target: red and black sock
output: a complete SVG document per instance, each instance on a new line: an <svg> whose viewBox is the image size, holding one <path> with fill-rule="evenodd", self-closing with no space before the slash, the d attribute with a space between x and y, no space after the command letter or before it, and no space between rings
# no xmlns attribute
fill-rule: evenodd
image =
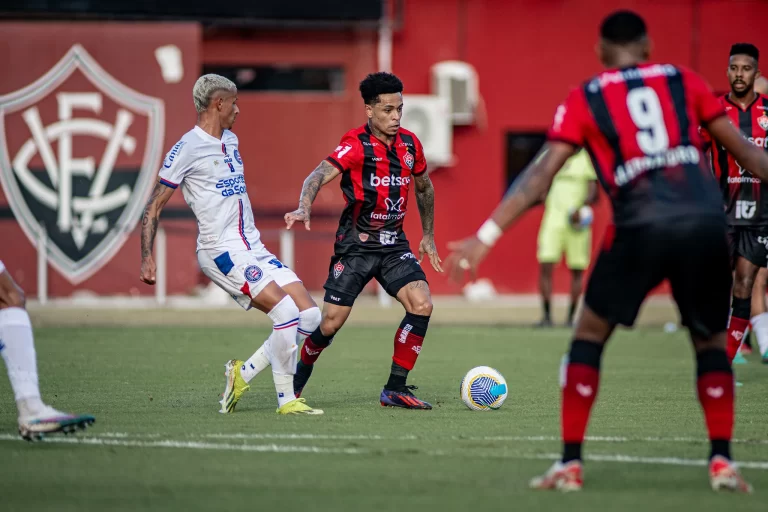
<svg viewBox="0 0 768 512"><path fill-rule="evenodd" d="M314 364L322 351L330 345L333 339L334 335L328 336L324 335L318 326L305 340L301 352L301 363L308 366Z"/></svg>
<svg viewBox="0 0 768 512"><path fill-rule="evenodd" d="M603 345L596 343L577 339L572 342L562 385L562 400L561 419L563 446L563 454L562 463L582 459L581 449L592 406L597 395L599 384L600 367Z"/></svg>
<svg viewBox="0 0 768 512"><path fill-rule="evenodd" d="M426 334L430 317L407 312L397 331L394 340L394 347L393 362L390 376L385 388L389 390L398 390L405 386L408 373L414 367L421 350L424 338Z"/></svg>
<svg viewBox="0 0 768 512"><path fill-rule="evenodd" d="M727 354L728 360L731 364L736 355L747 330L749 325L751 309L751 298L742 299L742 298L733 297L732 302L732 308L727 333Z"/></svg>
<svg viewBox="0 0 768 512"><path fill-rule="evenodd" d="M697 387L698 397L702 407L711 444L711 451L710 458L719 455L730 459L730 444L732 436L734 421L734 380L731 366L724 351L720 349L711 349L697 354Z"/></svg>

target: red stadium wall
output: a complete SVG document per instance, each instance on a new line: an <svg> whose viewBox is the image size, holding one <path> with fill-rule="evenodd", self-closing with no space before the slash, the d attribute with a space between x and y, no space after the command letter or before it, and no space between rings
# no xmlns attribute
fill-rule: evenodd
<svg viewBox="0 0 768 512"><path fill-rule="evenodd" d="M436 169L432 176L437 191L436 237L441 254L447 255L446 242L471 234L505 192L506 132L510 130L544 130L569 89L600 68L594 50L598 22L607 12L618 7L633 7L645 16L655 44L654 58L684 64L703 73L717 90L726 90L725 69L729 45L743 39L768 50L768 35L757 20L768 19L768 3L759 1L693 0L600 3L566 0L529 3L492 0L418 0L405 2L404 22L394 37L393 71L403 78L408 93L429 93L429 66L444 59L466 60L478 70L483 111L478 125L454 128L455 167ZM336 144L345 131L364 122L356 83L376 66L376 35L370 32L322 33L293 32L205 34L192 24L42 24L8 23L0 24L1 64L14 72L0 75L0 96L16 90L45 73L75 43L79 43L114 77L131 88L165 101L166 121L163 146L164 152L195 122L189 92L202 65L280 63L340 65L347 71L344 94L240 93L242 114L236 126L247 165L247 186L266 243L277 250L276 229L280 229L280 214L295 206L303 178ZM490 277L501 292L528 293L536 290L535 240L542 211L535 209L507 234L482 268L481 276ZM115 257L91 277L75 287L53 269L50 273L50 295L67 296L77 288L102 293L153 293L137 281L139 242L135 230ZM319 289L326 274L336 219L317 217L311 233L297 233L296 269L311 289ZM197 267L194 254L194 224L186 219L165 223L169 228L169 293L185 293L197 282ZM12 219L0 219L0 255L30 295L35 294L35 249ZM163 82L153 52L157 46L173 43L183 49L185 74L180 84ZM336 214L342 203L337 183L320 193L315 211ZM594 244L598 243L611 211L604 196L597 211ZM460 289L428 268L428 275L435 293L456 293ZM415 250L421 231L415 207L406 224ZM567 273L562 268L556 275L556 291L567 291ZM55 102L40 109L46 123L55 120ZM93 141L73 146L74 157L83 157ZM171 206L185 208L180 194L175 195ZM18 135L9 151L15 152L23 141ZM0 192L0 208L7 207L7 197ZM74 90L86 83L64 84Z"/></svg>
<svg viewBox="0 0 768 512"><path fill-rule="evenodd" d="M436 62L449 59L466 60L478 71L485 121L482 127L457 127L454 132L454 151L458 161L455 167L438 170L431 176L436 188L436 234L441 254L446 254L445 243L473 232L505 192L504 168L506 164L505 133L509 130L545 129L568 90L601 68L594 51L600 19L615 8L632 8L644 15L654 42L654 59L682 64L702 72L717 90L728 90L725 74L730 44L749 40L768 53L768 33L758 20L768 20L768 2L756 1L707 0L701 1L617 1L589 2L570 0L530 2L420 0L406 3L405 25L395 38L394 70L403 80L409 93L429 92L429 67ZM532 212L503 238L483 266L479 275L491 278L499 290L510 292L534 292L537 288L536 237L541 216L540 207ZM597 246L610 215L610 206L603 195L596 216L593 245ZM431 286L437 293L456 292L459 288L430 272ZM556 291L567 292L568 272L562 267L556 274ZM420 230L417 216L411 216L406 223L413 242Z"/></svg>

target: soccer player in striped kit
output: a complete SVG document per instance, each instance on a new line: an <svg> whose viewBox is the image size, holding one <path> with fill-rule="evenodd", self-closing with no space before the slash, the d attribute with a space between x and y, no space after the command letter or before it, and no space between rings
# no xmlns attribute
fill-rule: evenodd
<svg viewBox="0 0 768 512"><path fill-rule="evenodd" d="M420 353L432 310L432 301L426 277L420 265L425 253L436 271L443 272L434 241L434 189L428 175L422 144L414 134L400 127L403 104L403 84L395 75L382 72L369 75L359 84L368 120L366 124L345 134L337 147L308 177L303 184L298 209L285 215L288 229L296 222L303 222L309 230L311 206L320 188L341 175L341 189L347 204L341 216L327 281L321 324L304 342L295 380L295 392L301 393L312 372L316 360L348 318L355 300L369 281L374 278L403 305L406 313L394 337L394 354L389 378L380 395L380 405L416 409L431 409L432 405L412 395L413 386L407 386L406 380ZM415 188L415 195L422 222L423 237L419 245L420 258L414 257L403 229L411 183Z"/></svg>

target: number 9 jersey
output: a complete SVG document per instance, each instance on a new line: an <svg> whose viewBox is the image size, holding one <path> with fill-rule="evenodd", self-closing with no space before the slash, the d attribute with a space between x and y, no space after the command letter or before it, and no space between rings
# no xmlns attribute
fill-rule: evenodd
<svg viewBox="0 0 768 512"><path fill-rule="evenodd" d="M725 114L723 107L704 80L693 72L668 64L647 63L634 67L603 72L572 91L564 103L558 107L553 123L548 133L548 139L585 147L588 152L599 180L612 201L615 226L643 225L664 222L671 218L701 215L722 215L722 201L701 148L703 144L698 128Z"/></svg>

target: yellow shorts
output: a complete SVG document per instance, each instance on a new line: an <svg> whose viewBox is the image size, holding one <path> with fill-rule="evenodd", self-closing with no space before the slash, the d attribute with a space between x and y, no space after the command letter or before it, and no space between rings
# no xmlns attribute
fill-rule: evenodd
<svg viewBox="0 0 768 512"><path fill-rule="evenodd" d="M545 216L541 225L538 237L537 259L541 263L559 263L564 251L566 255L566 264L569 269L576 270L584 270L589 266L591 254L591 228L576 230L566 223L553 221Z"/></svg>

